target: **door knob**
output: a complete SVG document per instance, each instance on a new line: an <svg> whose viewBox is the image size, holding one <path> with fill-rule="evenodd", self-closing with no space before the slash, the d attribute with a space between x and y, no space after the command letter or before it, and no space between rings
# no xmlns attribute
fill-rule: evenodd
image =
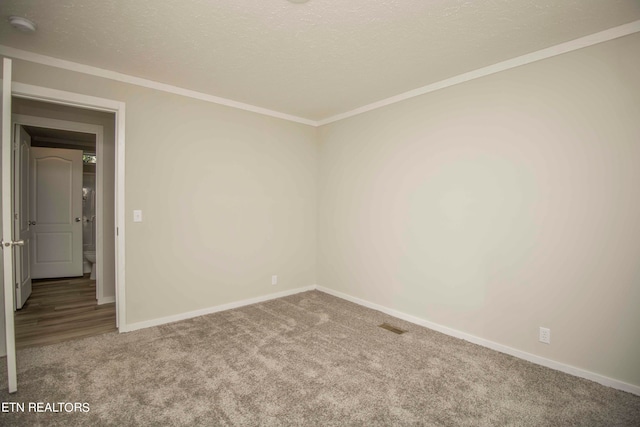
<svg viewBox="0 0 640 427"><path fill-rule="evenodd" d="M29 221L29 223L28 221L29 225L36 225L36 221Z"/></svg>
<svg viewBox="0 0 640 427"><path fill-rule="evenodd" d="M76 217L75 220L75 222L81 222L82 219L80 217Z"/></svg>

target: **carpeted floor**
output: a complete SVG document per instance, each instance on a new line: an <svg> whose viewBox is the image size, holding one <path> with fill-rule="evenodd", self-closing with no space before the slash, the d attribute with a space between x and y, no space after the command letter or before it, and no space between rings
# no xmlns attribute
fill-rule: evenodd
<svg viewBox="0 0 640 427"><path fill-rule="evenodd" d="M311 291L259 304L125 334L114 333L51 346L25 349L18 352L19 392L10 396L6 391L6 378L0 385L0 402L25 402L25 412L0 413L0 425L112 425L117 426L194 425L298 425L335 426L340 425L515 426L640 426L640 397L571 376L441 334L316 291ZM60 402L88 404L89 412L66 413ZM409 332L399 335L378 327L384 321ZM39 409L62 410L54 412L29 412L29 402L42 402ZM7 370L3 358L0 369Z"/></svg>

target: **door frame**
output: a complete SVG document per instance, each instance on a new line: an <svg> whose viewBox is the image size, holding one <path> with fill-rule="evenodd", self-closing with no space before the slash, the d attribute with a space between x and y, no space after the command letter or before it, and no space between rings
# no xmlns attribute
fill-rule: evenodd
<svg viewBox="0 0 640 427"><path fill-rule="evenodd" d="M31 201L30 186L31 138L23 128L15 125L12 120L11 124L12 134L11 140L13 145L12 155L13 175L12 207L14 215L14 224L12 232L14 240L18 239L25 242L22 248L22 253L18 264L17 253L13 253L15 293L15 310L23 307L23 305L18 306L18 301L24 299L24 288L25 280L20 271L25 264L29 264L28 272L29 292L25 300L31 295L32 282L30 265L32 260L31 253L31 219L29 216L29 206ZM25 154L22 150L23 141L21 137L23 133L29 137L29 143L28 160L26 163L26 183L28 187L27 193L28 199L26 205L26 213L23 209L24 205L25 194L22 194L24 181L24 168L25 164L24 159ZM22 231L23 220L27 220L28 224L27 229L29 236L29 240L28 245Z"/></svg>
<svg viewBox="0 0 640 427"><path fill-rule="evenodd" d="M96 256L97 265L96 286L96 298L98 301L98 305L111 302L115 300L105 299L103 295L103 269L100 267L105 265L103 259L104 255L103 244L104 240L102 225L102 214L104 182L104 158L103 154L104 146L104 127L100 125L69 121L45 118L36 116L12 114L12 123L14 131L17 125L24 126L32 126L51 129L71 131L87 133L95 135L96 142L96 154L97 158L96 169Z"/></svg>
<svg viewBox="0 0 640 427"><path fill-rule="evenodd" d="M115 259L116 269L115 280L116 326L120 332L127 332L125 293L125 149L125 103L120 101L86 95L16 82L12 82L11 95L15 97L69 106L79 108L107 112L115 114L115 229Z"/></svg>
<svg viewBox="0 0 640 427"><path fill-rule="evenodd" d="M6 348L4 348L6 356L8 389L9 393L17 392L17 373L14 318L15 302L15 290L13 280L14 258L12 245L14 244L13 237L13 216L12 212L13 176L12 155L13 147L11 123L12 61L7 58L3 58L2 89L2 165L2 213L1 226L3 244L6 236L8 245L2 245L2 261L4 308L4 327Z"/></svg>

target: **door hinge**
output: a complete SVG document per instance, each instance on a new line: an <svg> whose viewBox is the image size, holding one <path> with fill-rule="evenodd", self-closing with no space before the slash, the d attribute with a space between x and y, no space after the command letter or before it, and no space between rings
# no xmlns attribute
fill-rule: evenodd
<svg viewBox="0 0 640 427"><path fill-rule="evenodd" d="M116 236L119 236L119 229L117 226L116 231Z"/></svg>
<svg viewBox="0 0 640 427"><path fill-rule="evenodd" d="M19 289L19 284L17 281L15 284L15 288L18 289Z"/></svg>
<svg viewBox="0 0 640 427"><path fill-rule="evenodd" d="M14 219L17 220L18 220L18 213L14 213Z"/></svg>

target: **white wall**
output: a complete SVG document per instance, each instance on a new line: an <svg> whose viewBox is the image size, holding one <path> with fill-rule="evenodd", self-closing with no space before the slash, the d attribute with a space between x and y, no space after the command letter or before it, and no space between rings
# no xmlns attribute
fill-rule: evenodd
<svg viewBox="0 0 640 427"><path fill-rule="evenodd" d="M640 33L462 84L321 127L320 132L318 236L318 284L396 310L482 338L635 385L640 385L640 190ZM539 325L552 329L551 346L537 341Z"/></svg>
<svg viewBox="0 0 640 427"><path fill-rule="evenodd" d="M316 216L316 128L179 96L58 69L14 60L14 81L122 101L126 102L126 320L128 324L156 319L315 284ZM133 209L142 209L144 222L132 223ZM278 285L271 286L272 274L279 275Z"/></svg>

